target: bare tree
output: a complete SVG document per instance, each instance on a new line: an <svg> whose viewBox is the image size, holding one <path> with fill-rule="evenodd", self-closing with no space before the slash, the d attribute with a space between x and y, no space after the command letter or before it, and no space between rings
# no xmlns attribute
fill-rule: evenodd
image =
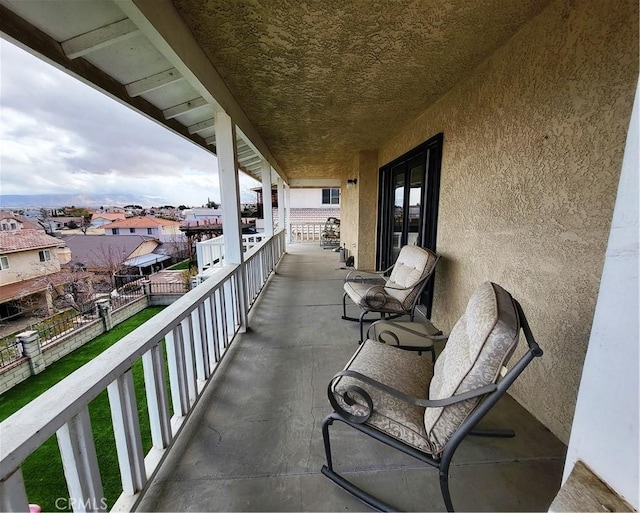
<svg viewBox="0 0 640 513"><path fill-rule="evenodd" d="M192 260L193 254L193 248L190 240L184 233L175 233L166 237L164 244L167 244L169 248L169 252L176 262L186 259Z"/></svg>
<svg viewBox="0 0 640 513"><path fill-rule="evenodd" d="M92 252L98 267L104 271L100 274L108 275L108 284L111 289L116 288L115 275L116 273L124 268L124 263L129 255L116 245L101 243L95 250L92 251ZM100 284L99 280L96 285Z"/></svg>

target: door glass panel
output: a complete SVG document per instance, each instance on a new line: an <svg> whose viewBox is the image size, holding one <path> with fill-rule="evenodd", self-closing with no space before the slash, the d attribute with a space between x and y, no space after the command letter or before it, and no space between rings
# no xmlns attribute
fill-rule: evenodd
<svg viewBox="0 0 640 513"><path fill-rule="evenodd" d="M421 226L422 189L424 174L424 170L423 166L415 166L410 171L409 194L408 221L407 245L421 245L419 238Z"/></svg>
<svg viewBox="0 0 640 513"><path fill-rule="evenodd" d="M404 208L405 182L405 174L404 171L393 174L393 189L394 199L393 228L392 251L392 263L396 261L400 250L403 244Z"/></svg>

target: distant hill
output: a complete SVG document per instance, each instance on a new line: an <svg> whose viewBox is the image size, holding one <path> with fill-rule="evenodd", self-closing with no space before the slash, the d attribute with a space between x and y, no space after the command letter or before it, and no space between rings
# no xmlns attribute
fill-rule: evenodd
<svg viewBox="0 0 640 513"><path fill-rule="evenodd" d="M154 206L154 204L161 204L165 201L157 198L149 198L133 194L50 194L28 195L12 195L0 194L0 208L39 208L43 207L50 208L67 206L86 207L115 206L114 205L122 206L129 204L138 204L144 207Z"/></svg>

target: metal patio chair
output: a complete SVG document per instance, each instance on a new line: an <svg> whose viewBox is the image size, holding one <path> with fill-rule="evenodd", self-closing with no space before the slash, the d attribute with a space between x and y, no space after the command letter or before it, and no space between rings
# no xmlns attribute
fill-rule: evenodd
<svg viewBox="0 0 640 513"><path fill-rule="evenodd" d="M332 378L328 387L328 399L334 410L323 421L322 430L327 462L321 472L338 485L371 507L381 511L391 510L390 506L352 483L334 469L331 452L329 428L335 421L340 421L439 470L440 489L447 511L453 511L448 481L449 467L457 447L468 434L511 436L502 432L475 432L474 427L497 402L532 360L543 352L535 341L521 307L506 290L487 281L474 292L463 315L455 325L443 350L434 364L431 359L387 344L369 340L360 345L344 369ZM521 328L528 346L521 357L509 371L505 366L516 349Z"/></svg>
<svg viewBox="0 0 640 513"><path fill-rule="evenodd" d="M428 249L417 246L406 245L402 248L394 265L383 271L365 271L355 270L348 273L345 278L343 286L343 319L359 322L360 330L360 342L362 342L364 333L363 326L365 315L370 312L380 313L382 317L386 316L393 318L403 315L409 315L413 321L416 306L428 280L431 276L440 257L434 252ZM362 309L359 318L348 316L346 310L346 300L347 296ZM391 272L388 279L385 275Z"/></svg>

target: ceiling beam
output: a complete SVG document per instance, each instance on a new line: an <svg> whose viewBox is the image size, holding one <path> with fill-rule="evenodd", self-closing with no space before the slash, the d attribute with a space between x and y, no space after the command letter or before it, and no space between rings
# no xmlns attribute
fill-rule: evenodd
<svg viewBox="0 0 640 513"><path fill-rule="evenodd" d="M129 97L125 87L110 76L83 58L70 59L66 56L59 43L47 34L32 25L0 3L0 32L4 37L30 53L35 55L86 84L100 91L117 101L133 109L153 121L169 129L173 132L215 154L201 136L189 134L187 128L175 120L166 120L159 109L142 97Z"/></svg>
<svg viewBox="0 0 640 513"><path fill-rule="evenodd" d="M214 126L214 118L210 118L210 119L191 125L188 128L189 133L192 134L198 133L203 131Z"/></svg>
<svg viewBox="0 0 640 513"><path fill-rule="evenodd" d="M62 48L66 56L70 59L81 57L89 53L125 40L134 36L140 33L139 28L129 19L127 18L75 37L61 43Z"/></svg>
<svg viewBox="0 0 640 513"><path fill-rule="evenodd" d="M117 4L123 11L140 29L153 44L212 106L217 106L229 114L236 125L258 149L258 153L264 156L281 177L286 180L286 176L264 141L226 85L218 72L212 64L175 7L171 0L117 0Z"/></svg>
<svg viewBox="0 0 640 513"><path fill-rule="evenodd" d="M170 69L148 77L133 82L125 85L125 87L130 96L134 97L142 95L184 79L184 77L174 68Z"/></svg>
<svg viewBox="0 0 640 513"><path fill-rule="evenodd" d="M178 116L208 105L205 99L200 97L164 110L162 111L165 119L172 119Z"/></svg>

